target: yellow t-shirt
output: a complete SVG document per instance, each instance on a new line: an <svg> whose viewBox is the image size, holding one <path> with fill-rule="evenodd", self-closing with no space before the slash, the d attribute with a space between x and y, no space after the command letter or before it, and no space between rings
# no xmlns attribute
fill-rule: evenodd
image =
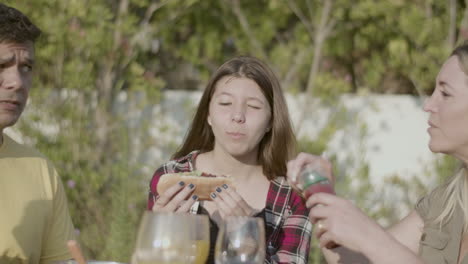
<svg viewBox="0 0 468 264"><path fill-rule="evenodd" d="M0 263L26 263L30 264L43 263L52 263L58 260L64 260L72 258L67 251L66 241L74 238L74 230L69 213L65 194L61 180L51 163L39 153L33 149L19 144L3 133L3 143L0 147Z"/></svg>

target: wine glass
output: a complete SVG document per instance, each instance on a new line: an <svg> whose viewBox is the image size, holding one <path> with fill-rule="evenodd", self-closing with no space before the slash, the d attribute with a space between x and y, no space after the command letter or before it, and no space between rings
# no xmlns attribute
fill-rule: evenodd
<svg viewBox="0 0 468 264"><path fill-rule="evenodd" d="M206 230L203 223L203 217L198 218L192 215L188 215L168 213L159 213L146 211L143 216L138 233L135 250L132 259L132 264L162 264L169 263L173 264L192 263L198 259L203 258L202 254L208 255L204 253L203 245L208 244L206 251L209 247L209 238L197 240L198 234L210 231L205 231L197 230L197 226ZM207 224L208 219L205 218Z"/></svg>
<svg viewBox="0 0 468 264"><path fill-rule="evenodd" d="M189 240L193 250L191 251L192 255L189 256L189 263L198 264L205 264L208 258L210 246L210 238L209 219L207 215L187 215L187 225L190 229L191 238Z"/></svg>
<svg viewBox="0 0 468 264"><path fill-rule="evenodd" d="M229 217L221 224L217 239L215 251L215 260L216 264L236 264L240 263L259 264L263 263L265 258L265 229L263 220L261 218L251 217Z"/></svg>

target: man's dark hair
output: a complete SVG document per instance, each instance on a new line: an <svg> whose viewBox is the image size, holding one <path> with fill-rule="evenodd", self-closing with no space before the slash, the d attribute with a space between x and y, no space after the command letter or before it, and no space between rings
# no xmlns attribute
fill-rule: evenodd
<svg viewBox="0 0 468 264"><path fill-rule="evenodd" d="M30 41L34 43L40 35L42 31L36 26L22 13L16 9L0 3L0 42L7 42L22 43Z"/></svg>

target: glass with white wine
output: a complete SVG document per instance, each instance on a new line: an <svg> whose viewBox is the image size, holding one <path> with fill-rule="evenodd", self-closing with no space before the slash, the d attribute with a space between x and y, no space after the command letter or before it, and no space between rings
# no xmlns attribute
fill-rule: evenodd
<svg viewBox="0 0 468 264"><path fill-rule="evenodd" d="M207 216L203 216L183 214L157 213L148 211L144 213L140 226L137 238L135 250L132 257L132 264L168 264L205 263L209 249L209 224Z"/></svg>
<svg viewBox="0 0 468 264"><path fill-rule="evenodd" d="M221 224L215 248L215 260L216 264L239 264L243 263L254 264L260 264L264 263L265 255L265 231L264 222L261 218L251 217L229 217Z"/></svg>
<svg viewBox="0 0 468 264"><path fill-rule="evenodd" d="M205 264L208 258L210 246L210 237L209 220L207 215L187 215L187 224L191 230L191 237L188 243L191 243L193 249L188 263L197 264Z"/></svg>

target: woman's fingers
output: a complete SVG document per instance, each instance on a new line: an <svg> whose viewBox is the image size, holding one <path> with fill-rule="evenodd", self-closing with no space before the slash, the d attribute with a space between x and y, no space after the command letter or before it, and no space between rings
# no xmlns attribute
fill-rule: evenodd
<svg viewBox="0 0 468 264"><path fill-rule="evenodd" d="M168 203L170 202L173 196L177 193L185 186L185 182L181 181L180 182L174 185L169 188L161 195L159 197L155 202L155 205L157 205L157 207L163 207Z"/></svg>
<svg viewBox="0 0 468 264"><path fill-rule="evenodd" d="M215 204L223 217L230 215L233 215L228 204L220 197L219 192L215 192L217 191L214 192L210 194L212 200Z"/></svg>
<svg viewBox="0 0 468 264"><path fill-rule="evenodd" d="M324 218L316 220L314 226L314 231L315 235L319 241L320 248L324 247L329 249L334 248L338 245L334 239L332 227L330 225L332 224L325 218Z"/></svg>
<svg viewBox="0 0 468 264"><path fill-rule="evenodd" d="M311 223L315 224L322 219L326 218L330 216L330 210L326 206L318 205L310 210L309 213L309 218L311 222Z"/></svg>
<svg viewBox="0 0 468 264"><path fill-rule="evenodd" d="M322 247L328 248L333 245L336 245L335 241L332 238L330 233L325 231L325 232L321 233L323 234L319 237L319 244L320 248L324 248Z"/></svg>
<svg viewBox="0 0 468 264"><path fill-rule="evenodd" d="M172 212L176 210L180 206L181 206L184 201L187 200L187 199L193 191L195 187L195 185L191 183L186 186L181 190L167 203L166 208L167 210Z"/></svg>
<svg viewBox="0 0 468 264"><path fill-rule="evenodd" d="M317 220L314 226L314 229L315 235L318 239L319 238L326 232L327 232L327 228L326 226L325 219L320 219L322 220Z"/></svg>
<svg viewBox="0 0 468 264"><path fill-rule="evenodd" d="M184 213L188 212L195 202L198 201L198 196L196 195L192 195L190 198L183 202L181 206L174 212L179 213Z"/></svg>
<svg viewBox="0 0 468 264"><path fill-rule="evenodd" d="M322 157L306 153L299 153L297 157L293 160L292 160L287 163L287 178L294 186L297 182L297 177L302 169L303 168L310 164L316 164L320 167L324 169L326 175L322 175L330 179L331 182L334 183L334 177L332 171L332 164L326 159Z"/></svg>
<svg viewBox="0 0 468 264"><path fill-rule="evenodd" d="M319 204L326 205L334 204L339 203L339 200L343 200L343 199L337 196L332 194L319 192L312 195L307 199L306 204L307 208L312 208Z"/></svg>
<svg viewBox="0 0 468 264"><path fill-rule="evenodd" d="M243 215L250 215L253 210L237 191L233 188L230 188L228 185L224 184L223 186L219 187L222 191L221 193L220 191L221 198L225 199L231 208L236 209L242 209L243 213Z"/></svg>
<svg viewBox="0 0 468 264"><path fill-rule="evenodd" d="M223 212L225 216L229 215L244 216L250 215L253 210L246 202L234 189L229 187L229 186L225 184L222 186L218 186L212 194L212 199Z"/></svg>
<svg viewBox="0 0 468 264"><path fill-rule="evenodd" d="M179 183L172 186L163 194L155 201L153 208L154 211L160 211L173 212L180 208L187 199L193 191L195 189L195 185L191 184L186 185L183 181L179 182Z"/></svg>
<svg viewBox="0 0 468 264"><path fill-rule="evenodd" d="M373 233L367 230L381 230L380 226L373 221L350 201L333 195L322 193L312 195L309 205L313 205L309 213L309 218L314 225L314 235L320 240L320 247L333 248L339 245L355 250L359 249L363 241L361 238L365 237L366 233Z"/></svg>
<svg viewBox="0 0 468 264"><path fill-rule="evenodd" d="M306 153L299 153L297 157L287 163L287 177L290 181L291 183L295 184L297 181L297 176L302 168L313 160L314 156L310 154Z"/></svg>

